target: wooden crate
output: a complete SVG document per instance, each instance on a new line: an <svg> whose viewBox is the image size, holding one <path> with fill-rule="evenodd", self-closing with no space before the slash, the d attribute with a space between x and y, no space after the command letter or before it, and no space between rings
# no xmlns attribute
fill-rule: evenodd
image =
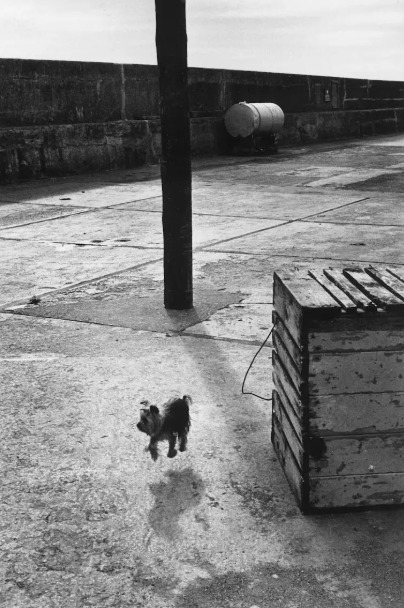
<svg viewBox="0 0 404 608"><path fill-rule="evenodd" d="M404 504L404 274L394 268L365 268L325 269L321 271L274 272L273 355L273 377L275 389L273 393L272 442L285 474L303 512Z"/></svg>

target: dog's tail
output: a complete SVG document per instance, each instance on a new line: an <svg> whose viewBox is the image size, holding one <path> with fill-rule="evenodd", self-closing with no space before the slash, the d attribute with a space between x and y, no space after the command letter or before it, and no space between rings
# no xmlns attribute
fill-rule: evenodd
<svg viewBox="0 0 404 608"><path fill-rule="evenodd" d="M187 395L184 395L182 399L183 399L183 400L188 406L188 407L192 404L192 400L191 396Z"/></svg>

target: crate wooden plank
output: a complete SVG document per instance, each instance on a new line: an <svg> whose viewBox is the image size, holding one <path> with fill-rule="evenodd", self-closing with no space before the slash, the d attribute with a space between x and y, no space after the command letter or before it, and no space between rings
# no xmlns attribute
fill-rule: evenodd
<svg viewBox="0 0 404 608"><path fill-rule="evenodd" d="M303 438L302 439L303 419L303 409L301 408L297 409L290 401L285 390L282 382L280 381L279 376L275 371L273 377L273 383L290 421L299 440L302 444Z"/></svg>
<svg viewBox="0 0 404 608"><path fill-rule="evenodd" d="M297 462L302 469L303 465L303 446L296 433L293 425L289 417L277 391L273 391L272 412L273 415L276 419L283 431L287 441L294 455ZM293 410L289 410L289 414L293 414Z"/></svg>
<svg viewBox="0 0 404 608"><path fill-rule="evenodd" d="M303 347L304 331L304 319L316 313L318 317L335 316L341 314L341 308L331 296L311 277L307 273L299 272L289 272L283 271L274 273L274 281L273 292L274 308L288 327L289 331L299 347Z"/></svg>
<svg viewBox="0 0 404 608"><path fill-rule="evenodd" d="M396 296L400 299L404 301L404 282L399 279L391 274L386 270L378 268L370 267L365 268L365 272L371 276L375 280L380 283L383 287L389 290Z"/></svg>
<svg viewBox="0 0 404 608"><path fill-rule="evenodd" d="M375 311L377 307L374 302L370 299L361 291L354 286L343 274L342 270L333 268L323 270L324 275L341 290L352 299L357 306L358 307L366 311Z"/></svg>
<svg viewBox="0 0 404 608"><path fill-rule="evenodd" d="M380 307L389 310L404 311L404 302L398 297L389 291L361 268L345 268L343 271L344 275L362 292Z"/></svg>
<svg viewBox="0 0 404 608"><path fill-rule="evenodd" d="M273 328L278 334L285 345L293 360L298 361L301 359L303 351L297 344L290 333L287 327L278 314L273 310L272 316Z"/></svg>
<svg viewBox="0 0 404 608"><path fill-rule="evenodd" d="M291 292L302 309L319 309L322 311L330 311L337 314L340 312L340 306L332 296L326 291L309 275L307 271L288 271L276 271L274 274Z"/></svg>
<svg viewBox="0 0 404 608"><path fill-rule="evenodd" d="M348 312L355 313L357 309L357 305L349 295L348 295L342 290L322 272L314 270L309 270L309 275L313 277L334 300L345 310Z"/></svg>
<svg viewBox="0 0 404 608"><path fill-rule="evenodd" d="M349 394L327 395L309 397L309 429L310 435L319 435L323 436L347 434L372 434L404 432L404 393L358 393L353 395Z"/></svg>
<svg viewBox="0 0 404 608"><path fill-rule="evenodd" d="M322 443L318 440L315 446L315 451L309 453L309 474L310 478L326 476L366 474L370 472L381 473L404 472L404 433L399 434L374 436L370 435L327 437L322 437Z"/></svg>
<svg viewBox="0 0 404 608"><path fill-rule="evenodd" d="M392 351L374 351L366 352L330 353L309 356L309 375L308 382L310 395L324 394L357 393L404 392L404 352Z"/></svg>
<svg viewBox="0 0 404 608"><path fill-rule="evenodd" d="M288 361L291 360L298 371L300 375L301 375L305 360L307 363L307 356L305 357L302 356L300 349L293 348L291 343L288 337L288 332L283 331L282 327L279 323L277 327L273 327L272 339L273 347L278 351L286 351L288 357Z"/></svg>
<svg viewBox="0 0 404 608"><path fill-rule="evenodd" d="M277 355L275 351L273 351L272 356L273 380L276 388L282 391L286 394L288 401L298 417L301 418L303 408L300 394L294 386L289 374Z"/></svg>
<svg viewBox="0 0 404 608"><path fill-rule="evenodd" d="M404 350L404 330L403 321L401 320L397 323L391 323L392 328L384 330L372 330L371 328L361 329L360 327L350 330L345 330L341 328L330 331L311 331L308 336L308 353L336 352L359 351L384 350Z"/></svg>
<svg viewBox="0 0 404 608"><path fill-rule="evenodd" d="M343 508L351 509L387 505L404 505L404 473L387 473L389 474L372 475L336 476L310 479L309 499L306 512L313 510Z"/></svg>
<svg viewBox="0 0 404 608"><path fill-rule="evenodd" d="M279 358L283 365L288 371L288 373L296 390L300 395L302 386L302 370L298 368L296 363L294 362L285 346L279 336L275 329L272 334L273 344L275 350Z"/></svg>
<svg viewBox="0 0 404 608"><path fill-rule="evenodd" d="M276 419L273 420L271 438L274 449L290 487L297 500L298 504L301 506L304 494L305 482L302 476L301 471L288 444L284 434Z"/></svg>

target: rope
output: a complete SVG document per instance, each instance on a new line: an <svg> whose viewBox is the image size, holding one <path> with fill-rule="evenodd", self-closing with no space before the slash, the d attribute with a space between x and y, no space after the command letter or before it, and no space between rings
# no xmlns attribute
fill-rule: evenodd
<svg viewBox="0 0 404 608"><path fill-rule="evenodd" d="M244 388L247 377L250 370L255 361L255 360L263 348L271 335L273 330L273 326L269 333L254 356L245 374L241 390L242 394L256 396L256 397L265 401L272 401L272 397L270 398L266 398L256 394L256 393L244 391Z"/></svg>

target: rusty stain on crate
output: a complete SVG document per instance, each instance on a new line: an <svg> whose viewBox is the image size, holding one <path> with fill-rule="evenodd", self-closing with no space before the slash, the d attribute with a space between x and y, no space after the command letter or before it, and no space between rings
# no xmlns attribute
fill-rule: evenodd
<svg viewBox="0 0 404 608"><path fill-rule="evenodd" d="M365 268L351 267L341 269L329 268L318 271L283 271L274 273L273 377L274 381L272 442L286 476L303 512L322 510L404 504L404 393L403 370L404 338L404 276L395 268L369 266Z"/></svg>

